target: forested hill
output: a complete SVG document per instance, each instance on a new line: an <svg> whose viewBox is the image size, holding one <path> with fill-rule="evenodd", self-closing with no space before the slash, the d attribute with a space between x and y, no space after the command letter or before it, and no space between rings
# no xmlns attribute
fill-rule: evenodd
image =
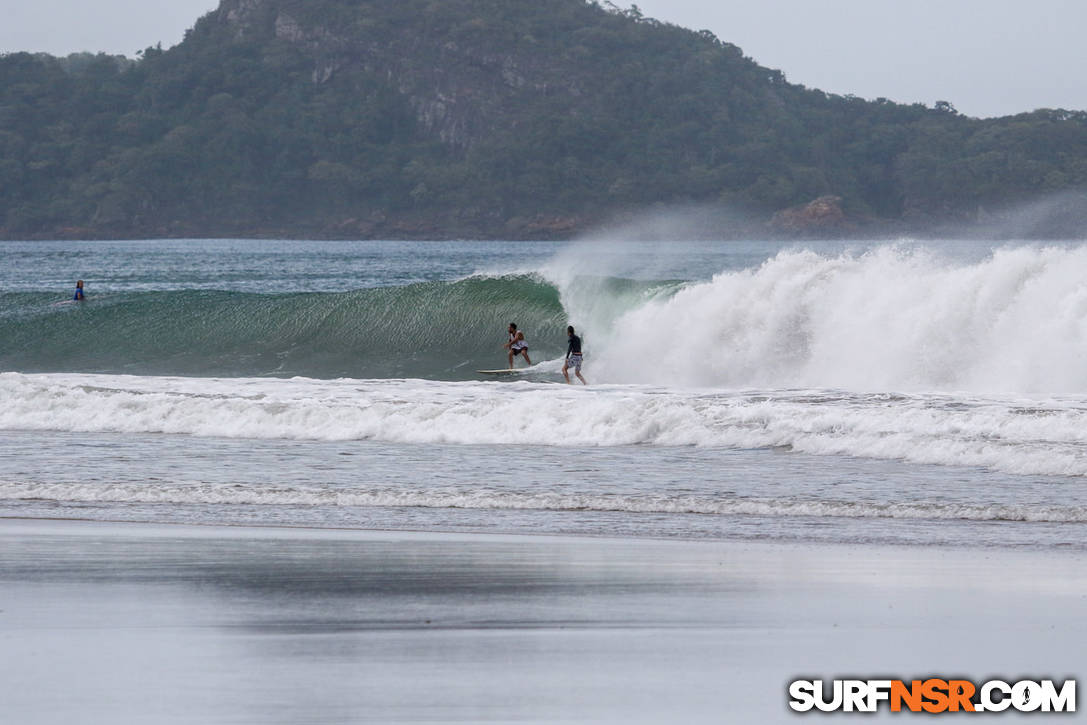
<svg viewBox="0 0 1087 725"><path fill-rule="evenodd" d="M374 237L565 237L617 216L672 205L731 210L735 225L719 234L844 234L877 230L919 230L947 223L986 224L1005 209L1057 194L1074 201L1087 185L1087 113L1045 110L994 120L967 119L946 102L929 107L830 95L793 84L712 35L660 23L637 12L578 0L224 0L218 9L198 20L181 44L168 50L149 48L135 61L106 56L53 57L18 53L0 56L0 235L6 238L207 236ZM1016 232L1043 235L1083 233L1073 215Z"/></svg>

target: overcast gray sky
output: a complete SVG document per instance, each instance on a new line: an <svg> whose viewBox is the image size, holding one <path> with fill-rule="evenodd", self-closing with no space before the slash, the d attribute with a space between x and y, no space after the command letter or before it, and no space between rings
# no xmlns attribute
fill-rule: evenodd
<svg viewBox="0 0 1087 725"><path fill-rule="evenodd" d="M962 113L979 116L1003 115L1047 106L1087 110L1087 42L1087 0L641 0L638 5L646 15L695 29L710 29L723 40L736 44L762 65L782 69L790 81L836 93L909 102L951 101ZM176 43L199 16L216 7L218 0L0 0L0 52L27 50L59 54L87 50L134 55L137 50L161 41L165 47Z"/></svg>

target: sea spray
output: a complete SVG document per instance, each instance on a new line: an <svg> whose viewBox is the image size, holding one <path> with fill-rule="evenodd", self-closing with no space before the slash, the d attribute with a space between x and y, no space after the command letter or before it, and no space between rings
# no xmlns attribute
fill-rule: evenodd
<svg viewBox="0 0 1087 725"><path fill-rule="evenodd" d="M853 390L964 390L997 392L1074 393L1087 388L1087 249L1021 247L1001 249L981 261L963 263L923 249L891 246L855 254L823 255L804 250L786 251L753 268L720 272L710 281L689 283L670 296L655 295L617 315L580 293L575 283L557 274L563 305L593 342L589 350L595 378L618 382L733 387L829 387Z"/></svg>

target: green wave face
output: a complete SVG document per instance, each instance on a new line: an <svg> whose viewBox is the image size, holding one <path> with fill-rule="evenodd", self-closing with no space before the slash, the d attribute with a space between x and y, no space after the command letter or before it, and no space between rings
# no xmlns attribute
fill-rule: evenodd
<svg viewBox="0 0 1087 725"><path fill-rule="evenodd" d="M542 359L559 355L564 351L566 318L556 288L530 275L366 289L342 293L306 293L275 295L214 291L185 291L106 294L81 303L57 304L55 296L36 294L0 294L0 369L24 372L101 372L152 375L353 377L358 378L419 377L439 379L474 378L476 369L506 366L507 325L514 321L525 332L532 350Z"/></svg>

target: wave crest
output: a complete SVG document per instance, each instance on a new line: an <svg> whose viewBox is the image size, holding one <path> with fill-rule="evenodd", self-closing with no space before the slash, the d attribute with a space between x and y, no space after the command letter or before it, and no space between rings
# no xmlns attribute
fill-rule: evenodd
<svg viewBox="0 0 1087 725"><path fill-rule="evenodd" d="M118 373L241 376L258 375L328 377L410 377L457 378L481 366L490 368L504 363L505 329L511 320L536 334L531 343L556 356L561 349L565 320L556 288L535 276L519 275L503 277L474 277L454 282L437 282L336 293L303 293L276 295L215 291L142 292L100 296L80 305L54 305L43 301L41 294L7 295L0 307L1 368L31 372L94 371Z"/></svg>
<svg viewBox="0 0 1087 725"><path fill-rule="evenodd" d="M859 254L823 255L808 251L784 251L756 268L723 272L706 282L689 284L671 296L656 297L613 316L601 315L578 294L563 288L563 304L590 335L594 376L616 382L733 387L810 387L858 390L964 390L994 392L1077 393L1087 388L1087 249L1019 247L999 250L980 262L951 261L927 250L882 247Z"/></svg>

